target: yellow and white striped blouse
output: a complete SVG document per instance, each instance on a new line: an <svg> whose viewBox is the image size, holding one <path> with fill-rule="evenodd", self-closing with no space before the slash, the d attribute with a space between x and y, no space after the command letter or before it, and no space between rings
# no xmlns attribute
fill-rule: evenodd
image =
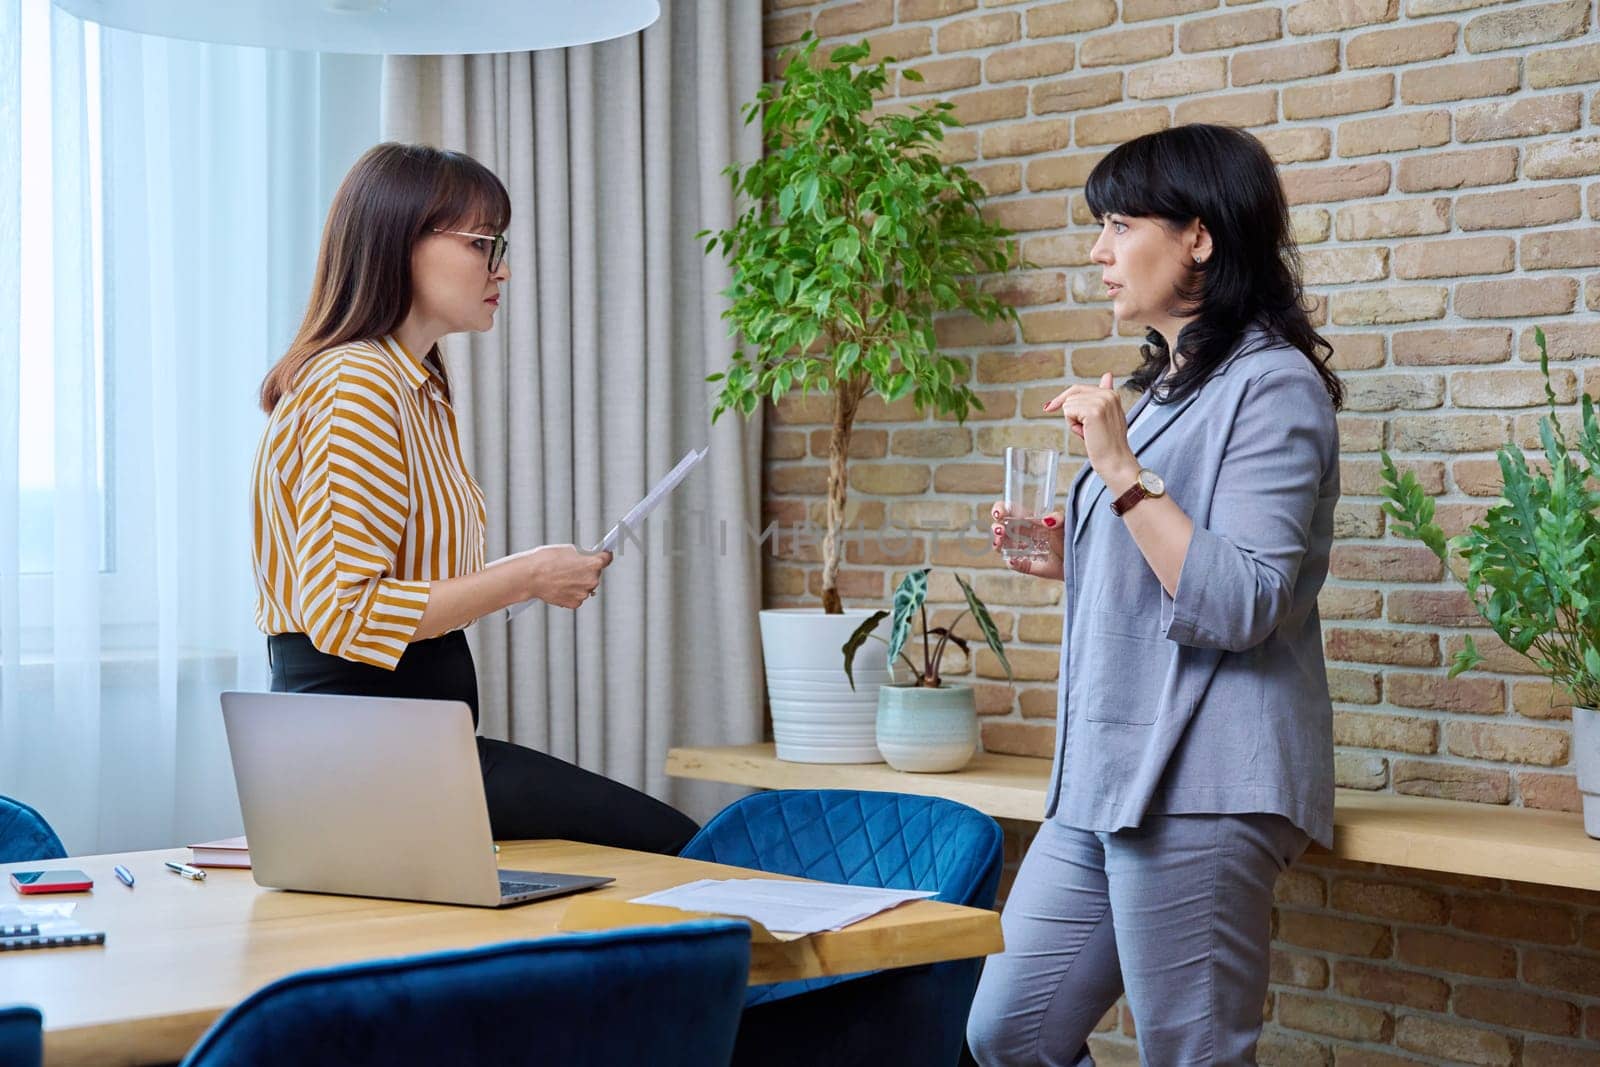
<svg viewBox="0 0 1600 1067"><path fill-rule="evenodd" d="M485 502L482 492L465 467L453 411L438 377L391 337L347 344L319 354L304 367L294 391L280 400L270 417L257 453L252 481L254 567L258 597L256 623L264 633L304 632L319 651L392 670L416 630L428 601L428 583L474 572L484 567Z"/></svg>

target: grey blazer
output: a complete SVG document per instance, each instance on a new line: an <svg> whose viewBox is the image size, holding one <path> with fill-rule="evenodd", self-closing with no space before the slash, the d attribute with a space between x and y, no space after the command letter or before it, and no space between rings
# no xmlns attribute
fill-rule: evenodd
<svg viewBox="0 0 1600 1067"><path fill-rule="evenodd" d="M1195 523L1175 596L1169 598L1121 520L1110 511L1105 484L1085 466L1073 483L1066 510L1065 615L1059 679L1057 745L1045 816L1084 830L1111 831L1139 825L1145 813L1280 813L1324 846L1331 844L1333 797L1332 715L1316 599L1326 575L1339 485L1337 419L1323 383L1303 353L1251 331L1205 384L1181 402L1157 406L1129 437L1141 463L1163 475L1168 493ZM1146 394L1128 414L1130 424L1150 401Z"/></svg>

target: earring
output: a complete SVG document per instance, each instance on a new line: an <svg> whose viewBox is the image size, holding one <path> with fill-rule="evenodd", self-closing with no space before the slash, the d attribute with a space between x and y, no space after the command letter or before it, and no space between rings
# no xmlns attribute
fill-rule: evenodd
<svg viewBox="0 0 1600 1067"><path fill-rule="evenodd" d="M1198 256L1194 256L1193 261L1195 265L1202 265L1204 261Z"/></svg>

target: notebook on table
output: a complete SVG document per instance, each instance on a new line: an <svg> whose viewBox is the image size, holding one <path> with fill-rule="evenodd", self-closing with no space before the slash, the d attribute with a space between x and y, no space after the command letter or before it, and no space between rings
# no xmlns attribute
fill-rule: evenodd
<svg viewBox="0 0 1600 1067"><path fill-rule="evenodd" d="M190 864L200 867L236 868L251 868L246 835L233 837L189 845L192 855Z"/></svg>
<svg viewBox="0 0 1600 1067"><path fill-rule="evenodd" d="M0 933L0 952L25 949L67 947L82 945L101 945L105 943L106 933L100 930L91 930L71 920L47 920L34 924L21 924L5 927L8 932Z"/></svg>

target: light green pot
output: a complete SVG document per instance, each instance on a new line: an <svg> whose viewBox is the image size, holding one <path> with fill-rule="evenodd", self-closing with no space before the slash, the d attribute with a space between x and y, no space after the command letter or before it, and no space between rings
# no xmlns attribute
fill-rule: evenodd
<svg viewBox="0 0 1600 1067"><path fill-rule="evenodd" d="M916 686L882 685L879 690L876 730L877 747L887 763L896 770L911 772L948 772L958 770L967 764L978 748L979 732L974 695L970 686L945 684L936 689Z"/></svg>

